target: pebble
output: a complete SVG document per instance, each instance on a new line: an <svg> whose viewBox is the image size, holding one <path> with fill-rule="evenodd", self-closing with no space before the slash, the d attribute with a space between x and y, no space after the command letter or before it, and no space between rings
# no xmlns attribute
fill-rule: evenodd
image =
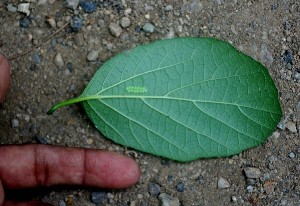
<svg viewBox="0 0 300 206"><path fill-rule="evenodd" d="M121 26L124 28L126 28L130 26L131 22L129 18L127 17L123 17L120 22Z"/></svg>
<svg viewBox="0 0 300 206"><path fill-rule="evenodd" d="M25 13L28 17L30 13L29 6L30 8L30 3L22 3L18 5L17 10L18 11L22 13Z"/></svg>
<svg viewBox="0 0 300 206"><path fill-rule="evenodd" d="M300 101L298 102L296 107L297 107L298 112L300 112Z"/></svg>
<svg viewBox="0 0 300 206"><path fill-rule="evenodd" d="M131 8L127 8L124 12L124 15L127 16L131 14L132 10Z"/></svg>
<svg viewBox="0 0 300 206"><path fill-rule="evenodd" d="M19 121L17 119L13 119L11 122L12 129L13 128L18 128L19 126Z"/></svg>
<svg viewBox="0 0 300 206"><path fill-rule="evenodd" d="M106 192L92 192L91 195L91 201L95 204L105 204L107 201L107 196Z"/></svg>
<svg viewBox="0 0 300 206"><path fill-rule="evenodd" d="M96 61L98 58L99 52L95 50L91 50L87 55L87 60L90 62Z"/></svg>
<svg viewBox="0 0 300 206"><path fill-rule="evenodd" d="M35 137L37 142L41 144L48 144L48 141L46 137L42 136L39 136L39 135Z"/></svg>
<svg viewBox="0 0 300 206"><path fill-rule="evenodd" d="M122 28L117 24L113 22L112 21L109 25L109 29L111 34L116 37L119 37L120 36L122 32Z"/></svg>
<svg viewBox="0 0 300 206"><path fill-rule="evenodd" d="M82 18L79 16L76 15L71 18L70 26L73 32L74 31L79 31L81 28L83 23L82 22Z"/></svg>
<svg viewBox="0 0 300 206"><path fill-rule="evenodd" d="M232 196L231 199L233 202L237 202L237 197L236 196Z"/></svg>
<svg viewBox="0 0 300 206"><path fill-rule="evenodd" d="M83 10L84 12L89 13L89 14L94 12L95 11L97 7L96 3L95 3L91 1L81 1L79 4Z"/></svg>
<svg viewBox="0 0 300 206"><path fill-rule="evenodd" d="M54 59L54 63L58 68L62 68L64 65L64 63L61 53L57 53Z"/></svg>
<svg viewBox="0 0 300 206"><path fill-rule="evenodd" d="M293 133L297 133L297 131L296 124L294 122L288 121L285 126L286 126L286 127L289 131Z"/></svg>
<svg viewBox="0 0 300 206"><path fill-rule="evenodd" d="M23 28L27 28L31 23L31 19L29 17L25 16L24 18L20 19L20 26Z"/></svg>
<svg viewBox="0 0 300 206"><path fill-rule="evenodd" d="M178 192L184 192L185 188L185 184L181 182L178 184L177 184L176 188Z"/></svg>
<svg viewBox="0 0 300 206"><path fill-rule="evenodd" d="M292 64L293 60L293 56L291 52L292 51L286 50L284 54L283 55L283 60L286 61L284 62L288 64L288 63Z"/></svg>
<svg viewBox="0 0 300 206"><path fill-rule="evenodd" d="M178 198L165 193L163 193L159 195L159 199L161 203L161 206L180 206L180 203Z"/></svg>
<svg viewBox="0 0 300 206"><path fill-rule="evenodd" d="M295 159L295 153L291 152L288 154L289 157L293 159L294 157Z"/></svg>
<svg viewBox="0 0 300 206"><path fill-rule="evenodd" d="M70 9L76 10L77 7L79 3L79 0L68 0L64 1L66 2L66 7Z"/></svg>
<svg viewBox="0 0 300 206"><path fill-rule="evenodd" d="M41 64L41 59L38 53L39 52L34 52L33 56L33 60L35 64Z"/></svg>
<svg viewBox="0 0 300 206"><path fill-rule="evenodd" d="M189 3L189 8L190 12L200 12L202 10L203 6L201 2L199 1L201 0L192 0L190 4Z"/></svg>
<svg viewBox="0 0 300 206"><path fill-rule="evenodd" d="M173 6L172 5L169 5L165 6L164 10L167 11L172 11L173 10Z"/></svg>
<svg viewBox="0 0 300 206"><path fill-rule="evenodd" d="M11 12L15 13L17 11L17 7L13 6L12 4L8 4L7 7L6 7L9 12Z"/></svg>
<svg viewBox="0 0 300 206"><path fill-rule="evenodd" d="M229 181L224 178L220 177L217 184L219 189L225 189L230 187L230 183L228 182Z"/></svg>
<svg viewBox="0 0 300 206"><path fill-rule="evenodd" d="M255 178L253 179L258 178L261 176L261 172L260 169L253 167L248 167L244 169L245 174L247 178Z"/></svg>
<svg viewBox="0 0 300 206"><path fill-rule="evenodd" d="M64 200L59 200L58 202L58 206L66 206L66 204Z"/></svg>
<svg viewBox="0 0 300 206"><path fill-rule="evenodd" d="M252 193L254 189L255 188L251 185L247 186L246 190L247 188L247 192Z"/></svg>
<svg viewBox="0 0 300 206"><path fill-rule="evenodd" d="M142 27L145 32L149 33L153 33L155 29L155 26L153 24L149 23L145 23L143 27Z"/></svg>
<svg viewBox="0 0 300 206"><path fill-rule="evenodd" d="M46 20L49 25L53 28L57 27L56 26L56 22L53 18L49 17L51 18L47 18L47 20Z"/></svg>
<svg viewBox="0 0 300 206"><path fill-rule="evenodd" d="M149 193L153 196L156 196L160 193L161 189L159 185L155 183L149 183L148 185L148 189Z"/></svg>

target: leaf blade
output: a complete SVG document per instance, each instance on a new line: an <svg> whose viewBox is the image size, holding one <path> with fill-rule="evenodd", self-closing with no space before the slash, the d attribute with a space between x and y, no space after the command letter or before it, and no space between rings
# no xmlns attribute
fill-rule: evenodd
<svg viewBox="0 0 300 206"><path fill-rule="evenodd" d="M88 115L97 128L107 137L120 144L127 146L149 153L181 161L189 161L199 158L218 157L236 154L246 149L263 143L275 128L281 117L281 110L278 98L277 90L266 68L257 61L233 48L230 44L211 38L179 38L168 40L164 40L141 46L118 55L104 64L97 72L81 96L81 98L96 97L82 103Z"/></svg>

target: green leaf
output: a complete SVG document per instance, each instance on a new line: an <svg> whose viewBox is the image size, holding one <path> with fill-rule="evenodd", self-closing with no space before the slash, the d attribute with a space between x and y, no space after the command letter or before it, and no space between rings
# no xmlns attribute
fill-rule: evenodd
<svg viewBox="0 0 300 206"><path fill-rule="evenodd" d="M123 52L105 63L96 73L89 84L80 97L60 103L52 108L49 113L62 106L81 101L87 114L97 128L107 137L117 143L149 153L180 161L189 161L201 158L228 156L263 143L276 127L282 115L277 90L267 70L263 65L237 50L228 43L211 38L177 38L175 39L158 41L147 45L140 46L130 51Z"/></svg>

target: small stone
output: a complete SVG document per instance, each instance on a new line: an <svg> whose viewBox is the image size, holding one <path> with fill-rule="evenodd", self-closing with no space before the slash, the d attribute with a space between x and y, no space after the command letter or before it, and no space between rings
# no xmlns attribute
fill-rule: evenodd
<svg viewBox="0 0 300 206"><path fill-rule="evenodd" d="M185 186L185 184L181 182L176 186L177 191L180 192L184 192Z"/></svg>
<svg viewBox="0 0 300 206"><path fill-rule="evenodd" d="M57 53L54 59L54 63L58 68L62 68L64 65L64 63L61 53Z"/></svg>
<svg viewBox="0 0 300 206"><path fill-rule="evenodd" d="M79 5L80 5L84 12L88 13L92 13L96 10L97 6L96 3L95 3L91 1L81 1Z"/></svg>
<svg viewBox="0 0 300 206"><path fill-rule="evenodd" d="M173 10L173 6L172 5L168 5L163 9L166 11L172 11Z"/></svg>
<svg viewBox="0 0 300 206"><path fill-rule="evenodd" d="M155 26L153 24L149 23L145 23L143 27L143 30L148 33L153 33L155 29Z"/></svg>
<svg viewBox="0 0 300 206"><path fill-rule="evenodd" d="M288 63L292 64L293 60L293 56L291 52L292 51L286 50L284 54L283 55L283 60L286 61L284 62L288 64Z"/></svg>
<svg viewBox="0 0 300 206"><path fill-rule="evenodd" d="M247 188L247 192L252 193L254 189L255 188L251 185L247 186L246 190Z"/></svg>
<svg viewBox="0 0 300 206"><path fill-rule="evenodd" d="M295 159L295 154L292 152L291 151L288 155L289 157L293 159L294 157Z"/></svg>
<svg viewBox="0 0 300 206"><path fill-rule="evenodd" d="M286 126L286 127L289 131L293 133L297 133L297 131L296 124L294 122L288 121L285 126Z"/></svg>
<svg viewBox="0 0 300 206"><path fill-rule="evenodd" d="M296 107L297 107L298 112L300 112L300 101L298 102Z"/></svg>
<svg viewBox="0 0 300 206"><path fill-rule="evenodd" d="M273 135L276 139L280 137L280 133L276 131L273 133Z"/></svg>
<svg viewBox="0 0 300 206"><path fill-rule="evenodd" d="M57 27L56 26L56 22L53 18L49 17L51 18L47 18L47 20L46 20L49 25L53 28Z"/></svg>
<svg viewBox="0 0 300 206"><path fill-rule="evenodd" d="M237 197L236 196L232 196L231 199L233 202L237 202Z"/></svg>
<svg viewBox="0 0 300 206"><path fill-rule="evenodd" d="M86 141L88 145L94 144L93 143L93 139L92 138L88 138Z"/></svg>
<svg viewBox="0 0 300 206"><path fill-rule="evenodd" d="M35 137L37 141L37 143L44 144L48 144L48 141L46 137L42 136L37 136Z"/></svg>
<svg viewBox="0 0 300 206"><path fill-rule="evenodd" d="M111 34L116 37L119 37L120 36L122 32L122 28L117 24L113 22L112 21L109 25L109 29Z"/></svg>
<svg viewBox="0 0 300 206"><path fill-rule="evenodd" d="M159 185L155 183L149 183L148 185L148 189L149 193L153 196L156 196L160 193L161 189Z"/></svg>
<svg viewBox="0 0 300 206"><path fill-rule="evenodd" d="M64 200L59 200L58 202L58 206L66 206L66 204Z"/></svg>
<svg viewBox="0 0 300 206"><path fill-rule="evenodd" d="M253 167L248 167L244 169L245 174L247 178L254 178L252 179L259 178L261 176L261 172L260 169Z"/></svg>
<svg viewBox="0 0 300 206"><path fill-rule="evenodd" d="M17 11L17 7L13 6L12 4L8 4L7 7L6 7L9 12L15 13Z"/></svg>
<svg viewBox="0 0 300 206"><path fill-rule="evenodd" d="M98 57L99 53L99 52L95 50L91 50L87 55L87 60L91 62L96 61Z"/></svg>
<svg viewBox="0 0 300 206"><path fill-rule="evenodd" d="M70 23L70 28L71 26L72 31L79 31L81 28L83 23L82 22L82 18L80 16L74 15L76 16L73 16Z"/></svg>
<svg viewBox="0 0 300 206"><path fill-rule="evenodd" d="M120 23L123 28L126 28L130 26L131 22L129 18L128 17L124 17L122 18Z"/></svg>
<svg viewBox="0 0 300 206"><path fill-rule="evenodd" d="M33 56L33 60L35 64L41 64L42 62L39 54L37 53L39 52L34 52Z"/></svg>
<svg viewBox="0 0 300 206"><path fill-rule="evenodd" d="M180 206L180 203L178 198L165 193L163 193L159 195L159 199L161 203L161 206Z"/></svg>
<svg viewBox="0 0 300 206"><path fill-rule="evenodd" d="M27 16L23 17L25 18L20 19L20 26L23 28L27 28L31 23L31 19Z"/></svg>
<svg viewBox="0 0 300 206"><path fill-rule="evenodd" d="M225 189L230 187L230 183L224 178L220 177L217 184L218 184L218 188L221 189Z"/></svg>
<svg viewBox="0 0 300 206"><path fill-rule="evenodd" d="M201 2L199 1L201 0L192 0L190 4L189 3L189 8L190 12L200 12L202 10L203 6Z"/></svg>
<svg viewBox="0 0 300 206"><path fill-rule="evenodd" d="M151 18L150 15L151 14L145 14L145 19L149 20Z"/></svg>
<svg viewBox="0 0 300 206"><path fill-rule="evenodd" d="M18 128L19 126L19 121L17 119L13 119L11 123L12 128Z"/></svg>
<svg viewBox="0 0 300 206"><path fill-rule="evenodd" d="M18 5L17 10L18 11L22 13L25 13L28 17L30 13L29 6L30 8L30 3L22 3Z"/></svg>
<svg viewBox="0 0 300 206"><path fill-rule="evenodd" d="M91 201L95 204L102 204L104 205L107 201L107 196L106 192L92 192L91 195Z"/></svg>
<svg viewBox="0 0 300 206"><path fill-rule="evenodd" d="M79 3L79 0L66 0L66 7L70 9L76 10L77 7Z"/></svg>
<svg viewBox="0 0 300 206"><path fill-rule="evenodd" d="M124 15L127 16L131 14L132 10L131 8L127 8L124 12Z"/></svg>

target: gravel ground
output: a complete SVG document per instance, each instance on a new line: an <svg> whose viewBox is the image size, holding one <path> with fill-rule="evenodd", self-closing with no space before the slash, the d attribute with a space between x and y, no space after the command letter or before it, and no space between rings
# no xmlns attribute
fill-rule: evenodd
<svg viewBox="0 0 300 206"><path fill-rule="evenodd" d="M300 2L295 0L176 0L172 1L152 0L114 0L82 1L79 6L77 0L60 1L56 0L1 0L0 5L0 52L11 58L11 85L10 92L0 110L0 143L37 143L76 147L95 148L109 150L133 156L141 167L142 176L138 184L125 190L99 190L92 188L56 188L34 197L60 206L67 205L116 205L120 206L185 205L300 205L300 185L299 181L300 167L300 50ZM284 114L281 122L265 144L229 158L211 159L203 159L183 164L127 149L115 144L101 136L88 119L80 105L74 105L64 108L50 116L46 115L47 110L56 102L79 95L101 64L122 51L160 39L181 36L211 36L231 42L236 47L266 65L275 82L280 94L280 100ZM24 56L18 55L31 48L35 48ZM24 5L29 2L29 9Z"/></svg>

